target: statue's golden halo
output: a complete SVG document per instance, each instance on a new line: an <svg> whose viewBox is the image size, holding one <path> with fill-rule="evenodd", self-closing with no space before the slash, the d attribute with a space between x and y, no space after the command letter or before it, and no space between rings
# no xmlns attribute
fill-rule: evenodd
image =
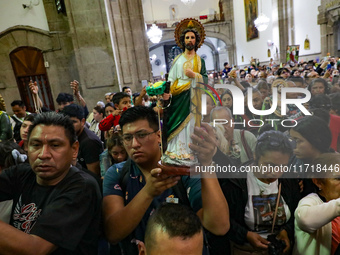
<svg viewBox="0 0 340 255"><path fill-rule="evenodd" d="M199 34L201 38L200 42L198 44L198 49L204 43L205 37L205 31L203 26L198 20L191 18L186 18L188 19L184 19L177 25L174 33L175 37L176 44L181 48L182 48L181 42L180 41L180 37L185 29L190 28L192 28L196 30Z"/></svg>

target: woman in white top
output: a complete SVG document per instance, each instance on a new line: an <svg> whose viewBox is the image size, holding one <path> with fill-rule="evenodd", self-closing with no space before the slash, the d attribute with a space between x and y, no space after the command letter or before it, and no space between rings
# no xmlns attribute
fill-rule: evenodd
<svg viewBox="0 0 340 255"><path fill-rule="evenodd" d="M299 254L303 255L308 254L319 255L334 254L340 242L340 158L340 154L336 153L324 153L315 160L313 164L314 173L314 177L318 177L312 179L317 191L308 195L301 200L295 212L295 241L294 254Z"/></svg>

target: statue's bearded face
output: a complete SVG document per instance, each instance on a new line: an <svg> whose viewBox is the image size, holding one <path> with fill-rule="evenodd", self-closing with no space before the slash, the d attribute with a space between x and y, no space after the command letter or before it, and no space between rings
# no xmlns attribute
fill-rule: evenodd
<svg viewBox="0 0 340 255"><path fill-rule="evenodd" d="M195 33L191 32L187 32L185 35L185 39L184 40L185 44L185 48L190 51L194 49L195 47L196 42L196 38Z"/></svg>

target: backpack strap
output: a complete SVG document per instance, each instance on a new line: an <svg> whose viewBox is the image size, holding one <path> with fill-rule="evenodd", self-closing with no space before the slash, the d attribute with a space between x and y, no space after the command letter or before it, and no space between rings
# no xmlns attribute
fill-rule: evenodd
<svg viewBox="0 0 340 255"><path fill-rule="evenodd" d="M131 166L131 159L129 158L125 163L121 171L120 175L119 184L123 192L123 193L125 197L126 192L127 184L129 176L129 174ZM126 202L124 198L124 203L126 206Z"/></svg>

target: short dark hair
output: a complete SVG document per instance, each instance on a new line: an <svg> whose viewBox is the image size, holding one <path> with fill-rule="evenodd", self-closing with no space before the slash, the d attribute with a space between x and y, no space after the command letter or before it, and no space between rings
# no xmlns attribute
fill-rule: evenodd
<svg viewBox="0 0 340 255"><path fill-rule="evenodd" d="M122 88L122 92L126 91L124 90L126 89L130 89L130 87L129 86L125 86Z"/></svg>
<svg viewBox="0 0 340 255"><path fill-rule="evenodd" d="M148 221L145 234L145 245L147 250L151 250L155 244L155 234L157 234L156 230L159 229L167 233L170 238L179 237L185 240L185 239L190 238L197 234L202 233L203 229L202 228L201 221L192 209L184 205L172 203L162 203L156 210L152 215ZM203 234L202 237L203 240Z"/></svg>
<svg viewBox="0 0 340 255"><path fill-rule="evenodd" d="M196 52L198 48L198 44L199 44L201 39L199 34L196 30L191 28L188 28L184 30L181 35L180 38L181 47L180 47L184 52L185 50L185 37L186 33L191 32L193 32L195 35L195 50Z"/></svg>
<svg viewBox="0 0 340 255"><path fill-rule="evenodd" d="M150 127L155 130L158 130L158 119L157 115L154 110L150 107L140 106L136 106L130 108L123 112L119 121L120 128L123 130L124 125L129 124L127 123L132 123L139 120L147 120L149 124Z"/></svg>
<svg viewBox="0 0 340 255"><path fill-rule="evenodd" d="M12 108L13 107L17 105L20 107L25 107L25 105L23 101L21 100L14 100L11 104Z"/></svg>
<svg viewBox="0 0 340 255"><path fill-rule="evenodd" d="M104 117L105 113L104 108L98 105L93 108L93 109L97 111L99 114L103 114Z"/></svg>
<svg viewBox="0 0 340 255"><path fill-rule="evenodd" d="M290 74L290 72L287 68L283 67L284 68L279 68L277 72L278 75L280 76L284 70L285 71L289 74Z"/></svg>
<svg viewBox="0 0 340 255"><path fill-rule="evenodd" d="M136 98L140 96L140 93L137 92L137 93L132 94L133 101L134 105L135 103Z"/></svg>
<svg viewBox="0 0 340 255"><path fill-rule="evenodd" d="M109 102L105 105L104 110L108 107L112 107L115 108L114 104L111 102Z"/></svg>
<svg viewBox="0 0 340 255"><path fill-rule="evenodd" d="M266 153L271 151L275 151L290 155L291 156L293 152L292 144L287 136L281 132L280 131L270 130L271 131L266 131L261 134L257 139L257 141L255 149L255 157L257 162L260 158L262 156Z"/></svg>
<svg viewBox="0 0 340 255"><path fill-rule="evenodd" d="M299 82L305 84L304 79L302 77L298 76L290 76L287 80L287 81L291 81L295 83L295 82Z"/></svg>
<svg viewBox="0 0 340 255"><path fill-rule="evenodd" d="M69 117L59 113L53 112L44 112L40 114L39 114L35 117L34 121L30 127L29 126L28 139L29 142L30 136L34 128L39 125L52 126L59 126L64 128L66 137L67 137L71 146L76 140L77 142L77 138L73 124Z"/></svg>
<svg viewBox="0 0 340 255"><path fill-rule="evenodd" d="M130 98L131 98L130 95L124 92L119 92L115 94L112 98L113 105L114 104L119 104L122 99L127 97Z"/></svg>
<svg viewBox="0 0 340 255"><path fill-rule="evenodd" d="M80 120L84 119L84 108L79 105L75 104L71 104L66 106L65 106L61 112L63 114L66 116L69 116L70 118L74 117Z"/></svg>
<svg viewBox="0 0 340 255"><path fill-rule="evenodd" d="M223 66L229 65L228 64L228 62L224 62Z"/></svg>
<svg viewBox="0 0 340 255"><path fill-rule="evenodd" d="M69 102L73 102L74 100L73 95L66 93L59 93L56 99L57 103L59 104Z"/></svg>
<svg viewBox="0 0 340 255"><path fill-rule="evenodd" d="M24 121L27 121L34 122L34 120L37 115L36 113L31 113L33 114L27 114L25 118L24 117Z"/></svg>

